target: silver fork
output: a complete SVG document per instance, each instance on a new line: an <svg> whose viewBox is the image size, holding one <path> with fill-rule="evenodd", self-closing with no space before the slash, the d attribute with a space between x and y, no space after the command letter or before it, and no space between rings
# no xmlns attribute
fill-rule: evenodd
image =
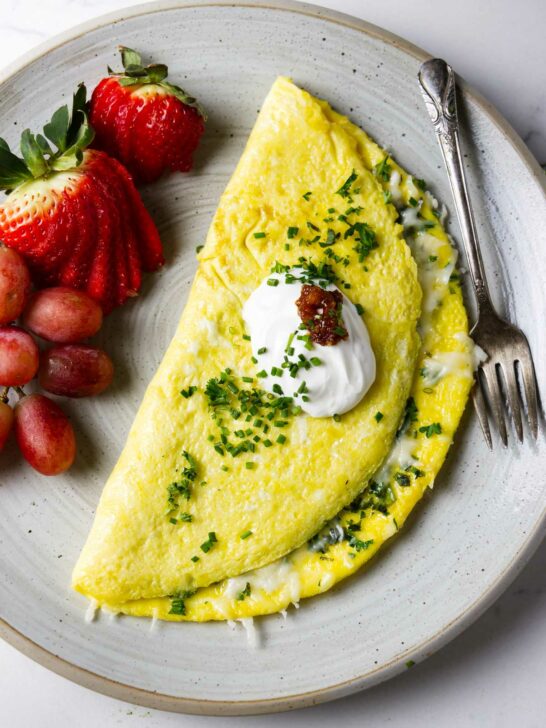
<svg viewBox="0 0 546 728"><path fill-rule="evenodd" d="M492 449L492 441L488 418L488 408L505 447L508 441L507 422L511 417L519 442L523 441L522 413L526 402L527 415L532 436L536 439L538 430L538 414L537 387L532 356L527 339L519 329L500 318L494 309L489 293L461 158L457 117L455 76L450 66L442 59L431 59L422 64L418 76L424 100L438 138L450 183L477 302L477 320L470 333L474 341L488 356L478 367L473 394L474 405L488 446Z"/></svg>

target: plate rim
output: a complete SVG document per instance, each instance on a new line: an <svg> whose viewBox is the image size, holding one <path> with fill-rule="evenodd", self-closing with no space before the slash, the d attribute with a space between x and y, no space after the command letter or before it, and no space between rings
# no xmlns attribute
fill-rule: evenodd
<svg viewBox="0 0 546 728"><path fill-rule="evenodd" d="M407 660L419 662L434 653L476 621L512 582L533 555L546 534L546 509L538 518L526 540L494 583L464 611L434 635L416 647L385 664L356 677L315 690L281 697L249 700L208 700L171 695L148 690L110 679L73 663L39 645L0 617L0 637L23 654L44 667L82 686L113 698L155 709L201 715L235 716L278 712L307 707L346 696L388 679L401 672ZM52 51L104 26L131 18L176 9L199 7L249 7L291 12L348 27L397 47L421 61L431 58L431 54L403 38L369 22L335 10L294 0L157 0L139 5L127 7L91 18L68 29L37 45L0 71L0 88L11 78ZM506 137L538 184L546 194L546 176L539 164L519 135L497 109L475 89L458 76L459 85L488 118Z"/></svg>

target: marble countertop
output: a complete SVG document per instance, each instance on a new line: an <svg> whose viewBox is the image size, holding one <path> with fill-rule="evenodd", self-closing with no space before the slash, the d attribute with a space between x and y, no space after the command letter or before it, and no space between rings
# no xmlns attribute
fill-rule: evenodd
<svg viewBox="0 0 546 728"><path fill-rule="evenodd" d="M236 719L236 725L267 727L279 726L302 727L330 724L333 720L345 726L401 727L500 728L516 725L526 728L539 728L545 725L546 704L544 677L546 646L546 542L503 596L471 628L434 656L399 677L351 698L290 714ZM436 1L424 0L321 0L320 4L358 16L398 34L446 60L502 112L542 164L546 165L546 52L544 48L545 0L480 0ZM169 714L133 706L94 693L56 676L0 641L0 725L10 728L73 728L105 727L164 728L171 726L234 726L234 719L206 718ZM84 20L130 4L132 0L0 0L0 69L45 39Z"/></svg>

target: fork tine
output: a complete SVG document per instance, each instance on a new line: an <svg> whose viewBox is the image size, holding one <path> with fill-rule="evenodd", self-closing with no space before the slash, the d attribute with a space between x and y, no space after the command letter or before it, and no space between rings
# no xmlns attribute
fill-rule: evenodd
<svg viewBox="0 0 546 728"><path fill-rule="evenodd" d="M499 365L499 378L502 376L506 390L508 402L517 436L520 442L523 442L523 431L520 400L520 395L517 383L516 374L515 363L510 361L506 366Z"/></svg>
<svg viewBox="0 0 546 728"><path fill-rule="evenodd" d="M502 400L502 393L499 380L497 374L497 368L495 363L491 362L487 362L485 366L479 367L487 383L490 404L503 445L506 447L508 443L506 424L503 413Z"/></svg>
<svg viewBox="0 0 546 728"><path fill-rule="evenodd" d="M480 381L478 371L476 374L476 380L472 392L474 406L483 434L488 446L492 450L493 448L491 434L488 422L486 405L482 390L482 386Z"/></svg>
<svg viewBox="0 0 546 728"><path fill-rule="evenodd" d="M523 381L527 406L527 411L531 432L536 441L538 433L538 406L536 381L533 364L529 353L525 356L520 357L519 362L520 374Z"/></svg>

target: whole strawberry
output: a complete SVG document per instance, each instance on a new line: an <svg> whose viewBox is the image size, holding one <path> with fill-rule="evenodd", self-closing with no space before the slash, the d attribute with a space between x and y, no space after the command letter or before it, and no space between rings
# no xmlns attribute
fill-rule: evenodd
<svg viewBox="0 0 546 728"><path fill-rule="evenodd" d="M93 92L90 104L90 121L96 133L94 146L117 158L128 168L137 182L153 182L166 171L189 171L192 166L192 157L204 130L205 115L197 102L180 88L167 82L168 68L162 64L143 66L140 54L128 48L120 47L124 72L114 72L109 68L110 77L101 80Z"/></svg>
<svg viewBox="0 0 546 728"><path fill-rule="evenodd" d="M135 296L141 286L141 270L154 270L163 264L162 247L157 230L141 199L129 173L120 162L100 151L87 148L93 139L93 131L86 118L86 88L82 84L74 96L71 113L66 105L58 109L40 134L33 135L28 129L23 132L20 145L22 158L13 154L5 141L0 138L0 188L9 194L0 206L0 241L17 250L27 262L36 287L60 285L84 290L101 305L105 313L124 303L128 296Z"/></svg>

